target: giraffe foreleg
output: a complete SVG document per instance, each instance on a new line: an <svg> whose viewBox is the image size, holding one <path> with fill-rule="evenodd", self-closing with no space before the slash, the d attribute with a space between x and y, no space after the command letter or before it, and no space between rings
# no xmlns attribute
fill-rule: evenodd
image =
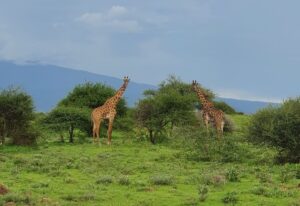
<svg viewBox="0 0 300 206"><path fill-rule="evenodd" d="M109 119L109 124L107 133L108 139L108 140L107 144L110 145L111 145L111 138L113 126L114 117L110 118Z"/></svg>

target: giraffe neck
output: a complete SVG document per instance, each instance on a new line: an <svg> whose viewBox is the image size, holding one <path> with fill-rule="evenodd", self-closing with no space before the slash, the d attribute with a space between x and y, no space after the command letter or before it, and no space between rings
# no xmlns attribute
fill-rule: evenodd
<svg viewBox="0 0 300 206"><path fill-rule="evenodd" d="M124 91L125 92L127 85L127 83L123 83L123 84L115 94L115 95L106 101L105 104L110 104L117 105L123 95Z"/></svg>
<svg viewBox="0 0 300 206"><path fill-rule="evenodd" d="M203 108L203 109L207 109L213 107L213 103L208 100L203 91L199 88L197 88L196 92L199 99L202 104Z"/></svg>

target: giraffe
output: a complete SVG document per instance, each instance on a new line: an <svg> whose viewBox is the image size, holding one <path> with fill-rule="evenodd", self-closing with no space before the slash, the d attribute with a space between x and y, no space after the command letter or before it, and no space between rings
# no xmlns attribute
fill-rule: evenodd
<svg viewBox="0 0 300 206"><path fill-rule="evenodd" d="M222 110L216 109L211 101L209 101L206 95L200 87L198 87L198 83L194 80L193 79L192 85L193 89L196 93L200 102L201 102L202 106L203 114L202 112L202 117L204 121L206 127L208 132L208 130L209 122L212 121L213 122L218 134L218 137L222 137L223 135L223 130L225 122L224 119L224 114Z"/></svg>
<svg viewBox="0 0 300 206"><path fill-rule="evenodd" d="M106 100L106 101L103 105L98 107L93 110L91 114L91 118L93 126L93 139L94 143L99 141L100 128L101 124L104 119L108 119L109 121L108 131L107 132L108 140L107 144L110 145L111 143L111 138L113 122L115 117L117 113L116 110L116 106L117 104L120 100L123 94L124 93L129 82L129 79L127 75L123 80L123 84L115 94L114 96Z"/></svg>

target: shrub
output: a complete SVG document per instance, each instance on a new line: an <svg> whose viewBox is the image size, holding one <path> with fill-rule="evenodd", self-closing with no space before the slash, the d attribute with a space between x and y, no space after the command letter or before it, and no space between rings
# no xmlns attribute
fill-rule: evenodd
<svg viewBox="0 0 300 206"><path fill-rule="evenodd" d="M296 163L300 161L300 97L296 98L285 101L280 107L270 107L262 110L256 113L252 118L249 125L248 132L248 139L254 143L265 144L275 147L279 151L278 160L281 162L294 162Z"/></svg>
<svg viewBox="0 0 300 206"><path fill-rule="evenodd" d="M173 184L174 180L172 176L166 175L156 175L151 177L150 178L150 182L155 185L169 185Z"/></svg>
<svg viewBox="0 0 300 206"><path fill-rule="evenodd" d="M231 169L228 169L226 173L226 177L229 182L236 182L240 181L240 177L238 176L240 176L239 171L234 168L229 168Z"/></svg>
<svg viewBox="0 0 300 206"><path fill-rule="evenodd" d="M113 178L110 176L103 176L101 177L96 180L96 184L105 184L105 185L113 183Z"/></svg>
<svg viewBox="0 0 300 206"><path fill-rule="evenodd" d="M235 192L230 192L226 194L223 198L223 200L222 198L223 203L227 204L236 205L238 201L237 193Z"/></svg>
<svg viewBox="0 0 300 206"><path fill-rule="evenodd" d="M199 199L202 203L203 202L207 199L208 194L208 190L209 191L207 186L203 185L201 185L201 187L200 185L198 189Z"/></svg>
<svg viewBox="0 0 300 206"><path fill-rule="evenodd" d="M34 119L34 109L32 97L27 94L18 88L9 88L11 89L4 90L0 92L0 144L4 143L6 137L12 138L12 143L20 145L30 145L35 143L38 136L36 129L32 126L32 122Z"/></svg>
<svg viewBox="0 0 300 206"><path fill-rule="evenodd" d="M121 185L129 185L130 184L130 180L129 180L128 176L123 176L125 175L121 176L120 176L118 180L118 183Z"/></svg>

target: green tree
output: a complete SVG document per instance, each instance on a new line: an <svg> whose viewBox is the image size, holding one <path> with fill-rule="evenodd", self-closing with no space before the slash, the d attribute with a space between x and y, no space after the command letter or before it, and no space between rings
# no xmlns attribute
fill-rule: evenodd
<svg viewBox="0 0 300 206"><path fill-rule="evenodd" d="M89 133L91 129L90 114L90 110L86 108L70 107L68 107L60 106L51 111L42 121L47 125L47 127L55 131L60 133L62 141L63 139L63 133L68 130L69 138L69 142L72 143L74 142L74 130L77 129Z"/></svg>
<svg viewBox="0 0 300 206"><path fill-rule="evenodd" d="M37 134L35 130L34 130L32 126L32 122L34 118L34 110L33 101L30 95L27 94L19 88L9 88L1 91L0 96L0 131L1 141L4 142L6 137L12 138L12 142L15 144L33 144L37 138Z"/></svg>
<svg viewBox="0 0 300 206"><path fill-rule="evenodd" d="M248 137L250 141L257 143L265 144L270 145L277 148L279 152L279 160L283 162L300 162L300 101L300 97L296 98L285 101L282 106L278 107L270 107L262 110L253 115L252 119L249 126L249 132Z"/></svg>
<svg viewBox="0 0 300 206"><path fill-rule="evenodd" d="M148 132L149 138L152 143L156 143L158 136L159 136L166 132L166 129L172 131L173 127L193 122L195 120L194 109L194 103L196 99L195 95L192 93L191 86L182 82L181 80L171 75L167 80L163 82L159 85L159 89L155 91L151 90L145 91L145 99L139 101L135 113L135 119L138 126L145 128Z"/></svg>

